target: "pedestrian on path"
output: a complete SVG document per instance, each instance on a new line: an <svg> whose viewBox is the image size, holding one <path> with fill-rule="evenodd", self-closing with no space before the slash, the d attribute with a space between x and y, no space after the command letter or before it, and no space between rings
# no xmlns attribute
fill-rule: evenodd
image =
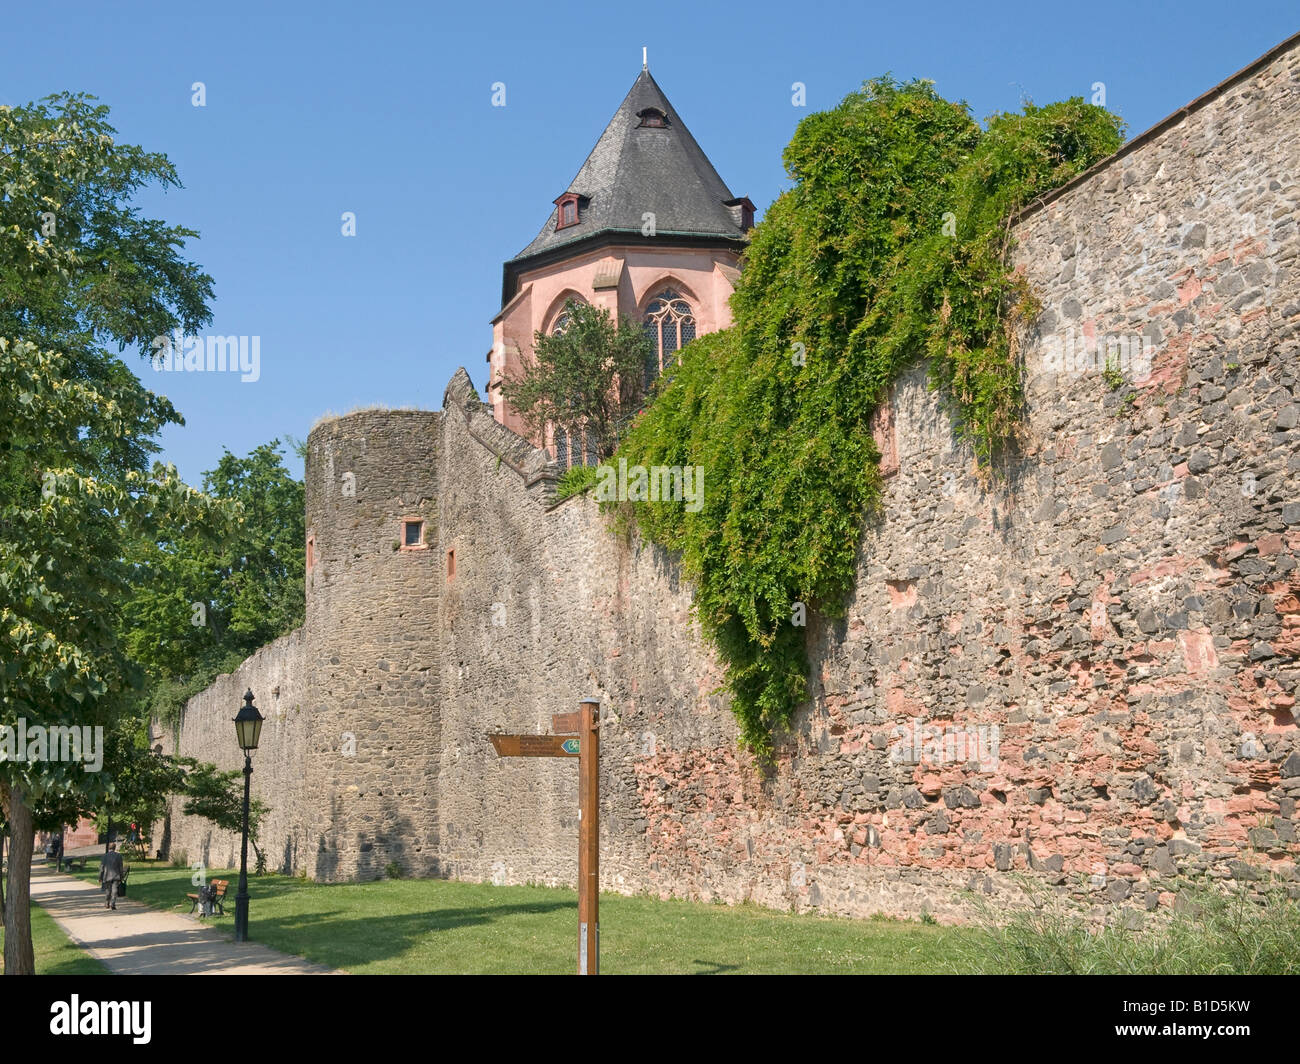
<svg viewBox="0 0 1300 1064"><path fill-rule="evenodd" d="M100 872L100 879L101 887L107 889L106 908L116 910L116 903L118 892L123 876L123 863L121 855L116 852L116 843L108 843L107 851L101 861Z"/></svg>

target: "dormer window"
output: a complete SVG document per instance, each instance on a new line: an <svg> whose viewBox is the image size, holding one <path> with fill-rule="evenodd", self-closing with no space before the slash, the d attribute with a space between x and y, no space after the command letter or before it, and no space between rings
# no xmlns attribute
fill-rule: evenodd
<svg viewBox="0 0 1300 1064"><path fill-rule="evenodd" d="M747 196L734 199L723 201L742 232L748 233L754 227L754 220L755 206Z"/></svg>
<svg viewBox="0 0 1300 1064"><path fill-rule="evenodd" d="M557 205L556 228L558 230L577 224L580 220L579 203L579 196L575 193L566 193L555 201Z"/></svg>
<svg viewBox="0 0 1300 1064"><path fill-rule="evenodd" d="M637 114L640 120L638 128L646 127L651 128L665 128L668 124L667 115L662 111L653 107L642 109Z"/></svg>

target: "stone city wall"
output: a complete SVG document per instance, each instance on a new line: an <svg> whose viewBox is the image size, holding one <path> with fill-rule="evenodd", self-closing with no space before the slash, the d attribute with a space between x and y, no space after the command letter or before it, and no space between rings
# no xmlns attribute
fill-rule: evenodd
<svg viewBox="0 0 1300 1064"><path fill-rule="evenodd" d="M1298 58L1293 48L1123 153L1018 221L1018 257L1044 307L1023 345L1029 399L1019 457L983 484L920 369L896 386L882 442L895 461L882 516L864 535L857 588L843 623L811 625L815 690L768 781L737 750L714 664L700 646L673 560L654 548L612 537L588 498L545 511L492 469L493 455L468 429L484 412L447 416L443 478L464 500L464 512L445 515L467 559L444 682L443 851L450 874L505 880L573 881L572 766L496 761L474 726L532 731L588 693L605 700L603 872L608 887L840 912L960 913L963 889L1015 894L1008 873L1021 871L1100 903L1149 910L1171 902L1170 879L1180 872L1294 883L1300 754L1293 712L1300 642L1296 407ZM489 621L494 602L505 608L499 629Z"/></svg>
<svg viewBox="0 0 1300 1064"><path fill-rule="evenodd" d="M888 475L883 512L864 529L857 585L841 622L808 617L813 696L764 777L738 748L716 661L701 641L676 559L654 546L613 533L589 496L552 505L555 470L541 453L495 422L462 369L450 382L441 413L362 412L312 432L307 514L319 559L308 579L308 623L189 703L180 748L233 764L229 720L251 679L303 710L283 721L285 753L260 754L253 786L273 804L269 840L283 866L328 879L377 876L394 859L409 873L503 882L572 883L576 877L576 768L571 761L495 758L489 731L538 732L587 695L602 699L602 884L609 889L859 915L969 912L969 889L1014 903L1017 872L1130 917L1170 904L1176 874L1296 885L1295 807L1300 794L1300 742L1293 713L1300 654L1300 416L1297 162L1300 155L1300 58L1292 41L1019 217L1017 258L1043 305L1021 340L1028 399L1018 451L990 481L979 476L920 367L899 381L879 422ZM429 522L426 552L398 550L395 529L414 512ZM199 852L201 829L174 822L173 838ZM362 740L353 759L339 753L344 731ZM339 492L346 472L355 473L355 499Z"/></svg>

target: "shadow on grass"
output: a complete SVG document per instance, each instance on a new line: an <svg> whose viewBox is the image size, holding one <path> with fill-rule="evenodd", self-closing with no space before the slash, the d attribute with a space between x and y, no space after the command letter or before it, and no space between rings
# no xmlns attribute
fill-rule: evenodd
<svg viewBox="0 0 1300 1064"><path fill-rule="evenodd" d="M691 962L696 965L700 966L700 969L691 973L695 975L715 975L739 971L741 966L734 964L724 964L698 959L696 959Z"/></svg>
<svg viewBox="0 0 1300 1064"><path fill-rule="evenodd" d="M274 875L250 877L250 940L346 972L401 973L494 971L559 973L570 970L575 951L577 900L573 892L526 886L498 887L441 879L324 883ZM947 971L948 932L900 923L851 922L787 916L754 907L713 907L615 895L601 902L610 925L602 943L606 970L714 975L753 971L822 970L892 972ZM190 908L183 895L196 891L185 868L142 864L131 878L129 899L183 915ZM202 921L227 936L232 932L237 872L207 869L207 879L227 878L226 914Z"/></svg>
<svg viewBox="0 0 1300 1064"><path fill-rule="evenodd" d="M192 881L190 872L159 860L130 866L127 889L119 895L162 910L188 913L192 903L186 895L197 892L198 885ZM290 877L249 875L250 892L266 898L284 898L334 884L321 884ZM208 870L206 874L206 883L224 879L229 884L223 902L229 917L233 912L239 877L237 870ZM92 856L84 871L64 869L64 873L92 883L98 883L99 860Z"/></svg>
<svg viewBox="0 0 1300 1064"><path fill-rule="evenodd" d="M504 898L497 902L425 907L410 911L409 897L397 897L387 904L398 911L375 912L377 883L324 883L273 875L250 877L250 940L336 968L351 968L393 960L443 934L519 918L544 917L565 912L577 915L577 898L527 900ZM127 898L160 910L188 915L192 903L185 896L198 890L187 871L161 862L146 864L142 862L131 872ZM238 872L207 869L207 882L225 878L229 884L224 900L225 914L208 916L200 923L230 935L233 931ZM93 882L97 879L97 865L93 862L77 878Z"/></svg>
<svg viewBox="0 0 1300 1064"><path fill-rule="evenodd" d="M92 958L87 956L74 958L52 964L38 965L38 974L44 976L52 975L61 976L106 975L111 974Z"/></svg>
<svg viewBox="0 0 1300 1064"><path fill-rule="evenodd" d="M250 935L271 947L295 953L311 960L337 967L353 967L400 956L437 933L485 925L521 916L539 916L565 911L577 913L577 902L558 901L554 902L509 903L378 916L357 916L340 909L260 918L250 913Z"/></svg>

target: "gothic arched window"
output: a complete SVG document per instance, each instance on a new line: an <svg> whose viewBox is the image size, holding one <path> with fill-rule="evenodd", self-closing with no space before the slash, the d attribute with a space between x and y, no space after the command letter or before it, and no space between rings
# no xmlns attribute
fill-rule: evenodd
<svg viewBox="0 0 1300 1064"><path fill-rule="evenodd" d="M556 461L563 471L575 466L594 466L599 465L598 442L596 433L587 429L584 424L571 426L569 431L556 425L553 431L553 437Z"/></svg>
<svg viewBox="0 0 1300 1064"><path fill-rule="evenodd" d="M565 300L564 304L552 320L548 333L553 336L561 335L566 332L573 320L570 304L576 304L581 303L585 305L585 301L575 295L570 295Z"/></svg>
<svg viewBox="0 0 1300 1064"><path fill-rule="evenodd" d="M690 304L674 288L664 288L647 305L642 327L653 346L646 363L646 387L676 362L676 351L696 337L696 321Z"/></svg>
<svg viewBox="0 0 1300 1064"><path fill-rule="evenodd" d="M556 460L562 469L569 469L571 458L575 464L580 464L580 453L581 441L579 435L571 435L558 425L554 425L553 436ZM565 305L552 321L549 332L551 336L559 336L565 333L572 321L568 300Z"/></svg>

